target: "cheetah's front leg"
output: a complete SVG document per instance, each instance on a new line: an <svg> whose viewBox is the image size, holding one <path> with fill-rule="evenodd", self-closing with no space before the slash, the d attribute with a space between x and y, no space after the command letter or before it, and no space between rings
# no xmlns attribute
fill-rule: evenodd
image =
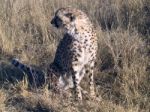
<svg viewBox="0 0 150 112"><path fill-rule="evenodd" d="M92 62L89 67L89 71L88 69L89 73L88 71L89 76L89 80L90 90L90 95L95 98L96 97L95 93L94 80L94 62Z"/></svg>
<svg viewBox="0 0 150 112"><path fill-rule="evenodd" d="M81 88L79 84L80 84L80 73L81 67L79 66L73 66L72 72L72 76L74 88L75 97L76 97L76 95L78 100L82 100L82 97Z"/></svg>

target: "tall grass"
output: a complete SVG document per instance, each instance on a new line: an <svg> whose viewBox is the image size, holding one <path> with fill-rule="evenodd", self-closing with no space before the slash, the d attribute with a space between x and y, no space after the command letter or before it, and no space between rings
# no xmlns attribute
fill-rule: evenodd
<svg viewBox="0 0 150 112"><path fill-rule="evenodd" d="M39 67L46 72L45 69L53 60L59 40L63 37L63 33L54 28L50 25L50 21L53 16L55 11L59 8L68 6L80 9L87 13L87 14L95 26L97 32L99 48L97 61L98 63L95 73L96 93L98 97L102 97L100 102L90 100L85 98L84 102L82 105L72 102L72 100L66 96L62 96L46 89L46 88L39 89L36 91L29 91L24 80L13 85L7 85L9 78L7 78L5 82L0 80L2 89L0 91L0 111L22 111L70 111L91 111L106 112L110 111L119 112L146 112L150 111L150 99L149 95L150 87L149 88L150 81L149 72L150 74L149 65L150 67L149 58L149 52L150 48L149 44L150 40L150 4L149 0L79 0L27 0L1 0L0 3L0 78L6 75L8 77L13 74L18 74L18 72L7 63L14 57L18 58L25 63ZM83 86L87 85L83 82Z"/></svg>

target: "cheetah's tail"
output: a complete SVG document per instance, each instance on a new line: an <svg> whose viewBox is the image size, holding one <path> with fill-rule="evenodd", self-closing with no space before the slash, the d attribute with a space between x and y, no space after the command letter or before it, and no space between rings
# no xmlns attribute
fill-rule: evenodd
<svg viewBox="0 0 150 112"><path fill-rule="evenodd" d="M26 65L21 62L17 59L13 59L11 62L11 64L15 66L15 67L19 69L23 72L25 73L25 76L26 74L29 81L30 84L31 82L32 86L34 82L34 85L39 86L43 85L44 82L45 84L45 75L43 71L41 70L36 70L36 69Z"/></svg>
<svg viewBox="0 0 150 112"><path fill-rule="evenodd" d="M26 72L30 74L30 75L35 74L36 74L37 71L33 69L33 68L26 65L22 63L17 59L13 59L11 63L13 65L17 68L21 70L26 73Z"/></svg>

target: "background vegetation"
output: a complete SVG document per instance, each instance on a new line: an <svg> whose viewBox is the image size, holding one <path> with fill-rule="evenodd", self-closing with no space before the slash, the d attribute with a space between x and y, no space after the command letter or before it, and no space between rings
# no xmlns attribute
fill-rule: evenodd
<svg viewBox="0 0 150 112"><path fill-rule="evenodd" d="M72 111L74 112L79 111L88 112L86 111L95 112L150 112L150 106L150 53L150 0L0 0L0 89L0 112L42 112L61 111L68 112ZM46 72L46 68L53 60L58 42L62 37L62 33L50 25L50 22L57 8L69 6L80 9L86 12L96 27L98 39L99 39L99 48L97 62L98 62L95 74L95 79L96 93L100 101L96 101L91 99L86 95L82 104L73 101L70 97L61 95L49 90L46 88L28 89L26 78L21 71L13 67L10 62L14 57L29 65L37 67ZM86 81L81 85L87 87Z"/></svg>

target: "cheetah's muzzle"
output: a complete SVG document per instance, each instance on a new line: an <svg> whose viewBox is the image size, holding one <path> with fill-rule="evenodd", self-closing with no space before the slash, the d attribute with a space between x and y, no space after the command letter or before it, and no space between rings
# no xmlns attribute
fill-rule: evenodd
<svg viewBox="0 0 150 112"><path fill-rule="evenodd" d="M62 26L62 22L61 19L60 19L57 17L56 17L52 19L51 22L51 23L54 27L59 28Z"/></svg>

